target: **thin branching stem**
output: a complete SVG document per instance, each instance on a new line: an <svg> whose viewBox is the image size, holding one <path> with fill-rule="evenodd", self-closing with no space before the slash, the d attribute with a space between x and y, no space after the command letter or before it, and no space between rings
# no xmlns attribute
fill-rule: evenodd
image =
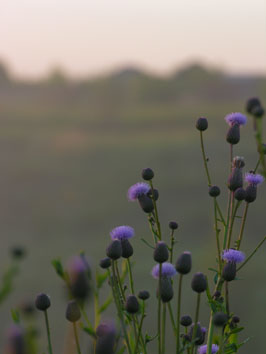
<svg viewBox="0 0 266 354"><path fill-rule="evenodd" d="M246 203L245 210L244 208L244 213L242 219L240 231L237 243L237 250L241 249L240 248L240 247L242 240L245 226L246 218L247 220L247 215L249 204L250 203Z"/></svg>
<svg viewBox="0 0 266 354"><path fill-rule="evenodd" d="M182 282L183 276L184 275L180 274L179 279L178 289L177 306L177 310L176 327L176 354L180 353L179 352L180 346L180 322L181 304L182 284Z"/></svg>
<svg viewBox="0 0 266 354"><path fill-rule="evenodd" d="M254 250L246 259L237 270L237 272L244 267L253 256L259 249L265 241L266 239L266 235L262 240L256 247Z"/></svg>

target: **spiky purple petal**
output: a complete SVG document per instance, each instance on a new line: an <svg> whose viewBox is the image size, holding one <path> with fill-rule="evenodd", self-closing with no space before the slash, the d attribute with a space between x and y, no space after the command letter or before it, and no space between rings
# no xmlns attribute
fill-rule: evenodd
<svg viewBox="0 0 266 354"><path fill-rule="evenodd" d="M228 249L230 250L225 250L222 255L222 259L227 261L228 262L240 263L244 261L245 259L245 254L243 252L232 249Z"/></svg>
<svg viewBox="0 0 266 354"><path fill-rule="evenodd" d="M162 276L167 277L172 277L177 274L177 272L175 268L171 263L165 262L163 263L162 264ZM152 276L156 279L160 278L159 277L159 273L160 265L158 264L154 266L152 270Z"/></svg>
<svg viewBox="0 0 266 354"><path fill-rule="evenodd" d="M234 112L225 116L225 119L227 123L231 126L235 124L241 125L245 125L247 121L247 117L243 114L239 112Z"/></svg>
<svg viewBox="0 0 266 354"><path fill-rule="evenodd" d="M129 239L133 237L135 233L133 228L129 226L125 226L119 226L113 229L110 233L111 238L114 240L116 239L121 240Z"/></svg>
<svg viewBox="0 0 266 354"><path fill-rule="evenodd" d="M262 175L258 174L250 173L246 173L245 175L245 179L247 183L254 185L256 185L260 184L264 181L264 177Z"/></svg>
<svg viewBox="0 0 266 354"><path fill-rule="evenodd" d="M198 350L198 354L206 354L207 352L207 345L203 345L199 347ZM219 346L215 344L212 344L211 353L214 354L218 352L219 348Z"/></svg>
<svg viewBox="0 0 266 354"><path fill-rule="evenodd" d="M133 185L129 188L127 196L130 201L134 201L138 199L141 195L144 195L148 193L150 189L150 187L147 183L143 182L140 182Z"/></svg>

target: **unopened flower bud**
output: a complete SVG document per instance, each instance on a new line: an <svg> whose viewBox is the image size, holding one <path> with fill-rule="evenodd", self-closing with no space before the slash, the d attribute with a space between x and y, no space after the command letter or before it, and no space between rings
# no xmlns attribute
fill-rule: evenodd
<svg viewBox="0 0 266 354"><path fill-rule="evenodd" d="M262 106L258 106L253 109L253 113L254 117L259 118L261 118L264 114L265 112L263 107Z"/></svg>
<svg viewBox="0 0 266 354"><path fill-rule="evenodd" d="M257 196L257 186L252 184L249 184L246 188L245 193L246 191L245 201L248 203L250 203L255 201Z"/></svg>
<svg viewBox="0 0 266 354"><path fill-rule="evenodd" d="M143 179L148 181L149 180L150 180L154 177L154 173L152 169L150 168L146 168L142 170L142 177Z"/></svg>
<svg viewBox="0 0 266 354"><path fill-rule="evenodd" d="M168 248L165 242L161 241L157 242L154 252L153 257L156 262L161 263L165 262L168 260L169 254Z"/></svg>
<svg viewBox="0 0 266 354"><path fill-rule="evenodd" d="M146 300L150 297L150 293L148 291L144 290L140 291L139 290L138 296L140 299L145 301Z"/></svg>
<svg viewBox="0 0 266 354"><path fill-rule="evenodd" d="M198 321L196 329L195 342L196 345L200 345L204 343L206 331L206 328L202 327L201 326L199 322ZM190 340L192 340L195 323L194 325L194 322L190 328L189 332Z"/></svg>
<svg viewBox="0 0 266 354"><path fill-rule="evenodd" d="M133 254L133 248L128 239L122 239L121 241L122 253L122 257L124 258L128 258L132 256Z"/></svg>
<svg viewBox="0 0 266 354"><path fill-rule="evenodd" d="M76 300L73 300L68 303L66 311L66 319L71 322L76 322L81 318L81 314L80 309Z"/></svg>
<svg viewBox="0 0 266 354"><path fill-rule="evenodd" d="M121 241L117 240L113 240L109 245L106 250L106 254L110 259L115 260L119 259L122 255L122 250Z"/></svg>
<svg viewBox="0 0 266 354"><path fill-rule="evenodd" d="M179 227L178 226L177 222L173 221L172 221L170 222L169 223L169 227L171 230L175 230Z"/></svg>
<svg viewBox="0 0 266 354"><path fill-rule="evenodd" d="M138 312L139 310L139 304L136 296L134 295L129 295L126 300L125 307L126 311L131 314L134 314Z"/></svg>
<svg viewBox="0 0 266 354"><path fill-rule="evenodd" d="M43 293L39 293L41 294L38 294L35 301L35 305L38 310L42 311L46 311L51 305L50 299L49 296Z"/></svg>
<svg viewBox="0 0 266 354"><path fill-rule="evenodd" d="M153 190L154 191L150 190L147 195L152 199L153 196L155 201L157 201L159 198L159 191L157 189L153 189Z"/></svg>
<svg viewBox="0 0 266 354"><path fill-rule="evenodd" d="M208 127L208 122L206 118L205 117L202 117L198 118L198 119L196 123L196 128L200 131L205 131Z"/></svg>
<svg viewBox="0 0 266 354"><path fill-rule="evenodd" d="M105 258L101 260L100 260L99 264L101 268L106 269L110 267L111 265L111 259L108 257Z"/></svg>
<svg viewBox="0 0 266 354"><path fill-rule="evenodd" d="M192 263L191 253L186 251L187 252L183 252L178 258L176 262L176 263L175 267L177 271L181 274L187 274L191 271Z"/></svg>
<svg viewBox="0 0 266 354"><path fill-rule="evenodd" d="M251 114L253 114L254 109L258 109L256 108L261 107L261 103L259 99L257 97L253 97L249 99L248 100L246 104L246 111Z"/></svg>
<svg viewBox="0 0 266 354"><path fill-rule="evenodd" d="M214 325L218 327L222 327L226 324L228 320L228 315L223 312L216 312L213 317L213 321Z"/></svg>
<svg viewBox="0 0 266 354"><path fill-rule="evenodd" d="M240 128L239 124L235 124L231 126L228 131L227 134L226 138L227 142L233 145L238 143L240 140Z"/></svg>
<svg viewBox="0 0 266 354"><path fill-rule="evenodd" d="M151 213L154 209L154 207L152 199L147 195L143 194L138 198L140 206L141 206L142 210L146 213Z"/></svg>
<svg viewBox="0 0 266 354"><path fill-rule="evenodd" d="M160 294L161 300L165 303L171 301L174 295L173 289L171 281L172 280L168 277L162 277L161 280L161 289ZM158 290L159 290L158 288L157 292L158 294Z"/></svg>
<svg viewBox="0 0 266 354"><path fill-rule="evenodd" d="M209 189L209 195L212 197L218 197L220 194L220 188L217 186L211 186Z"/></svg>
<svg viewBox="0 0 266 354"><path fill-rule="evenodd" d="M235 279L236 273L236 263L234 262L229 262L227 263L226 263L223 269L222 273L223 279L227 281L231 281Z"/></svg>
<svg viewBox="0 0 266 354"><path fill-rule="evenodd" d="M235 323L235 324L240 322L240 318L237 316L233 316L232 318L232 322Z"/></svg>
<svg viewBox="0 0 266 354"><path fill-rule="evenodd" d="M206 277L203 273L199 272L195 273L192 279L191 286L194 291L198 293L204 292L207 288L207 284Z"/></svg>
<svg viewBox="0 0 266 354"><path fill-rule="evenodd" d="M189 315L186 315L182 316L180 320L180 324L185 327L187 327L191 325L192 323L192 319Z"/></svg>
<svg viewBox="0 0 266 354"><path fill-rule="evenodd" d="M236 189L235 194L234 192L234 196L237 201L241 201L245 199L246 197L246 193L245 189L244 189L240 187L241 188Z"/></svg>

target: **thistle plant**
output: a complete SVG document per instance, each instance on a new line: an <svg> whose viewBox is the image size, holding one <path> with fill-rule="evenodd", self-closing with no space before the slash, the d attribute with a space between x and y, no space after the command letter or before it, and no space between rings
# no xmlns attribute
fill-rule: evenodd
<svg viewBox="0 0 266 354"><path fill-rule="evenodd" d="M201 116L196 122L196 128L199 133L201 151L213 213L214 227L214 236L216 244L216 267L211 270L215 273L214 279L207 277L207 270L203 269L191 275L193 257L190 251L180 252L177 246L177 231L179 238L178 222L169 221L169 235L162 232L158 207L159 193L154 183L156 176L151 168L145 168L140 175L144 181L138 182L129 188L127 194L128 200L137 203L144 214L151 233L151 238L141 239L147 248L147 256L155 262L152 269L143 268L143 272L150 274L154 281L144 289L137 288L134 275L134 243L140 241L133 228L127 225L117 226L110 231L110 238L106 236L106 251L94 276L84 254L75 257L66 268L58 258L52 262L58 276L64 281L68 298L66 306L66 318L73 327L73 336L76 346L76 354L87 353L90 347L92 353L101 354L127 353L132 354L148 353L205 354L230 354L239 352L248 339L241 341L237 334L245 329L239 325L240 319L230 303L230 284L237 280L239 274L266 240L266 235L257 246L246 255L242 250L248 211L260 192L259 185L263 183L266 173L264 157L266 150L262 140L262 126L261 121L264 111L258 99L248 100L247 111L252 115L259 160L245 172L245 159L241 156L235 156L233 147L241 141L241 132L248 119L244 114L237 112L226 115L225 120L229 126L225 139L229 145L228 166L223 167L228 174L227 181L228 194L226 211L222 209L220 200L223 196L220 187L213 183L213 178L209 168L205 150L204 137L209 128L208 120ZM44 312L47 330L48 350L52 354L52 346L47 313L50 301L46 294L40 294L36 300L36 307ZM189 296L195 301L195 313L182 314L182 306ZM150 312L156 315L156 331L147 329L145 325ZM204 327L201 319L203 310L202 303L207 304L209 308L209 325ZM166 329L169 321L176 348L170 348L166 338ZM108 318L104 312L113 304L113 319ZM87 334L87 344L83 349L79 337ZM183 282L191 283L191 291L184 293ZM150 308L150 298L156 299L156 308ZM94 312L88 311L89 302L94 302ZM234 225L237 218L242 219L239 229ZM22 343L22 333L21 328L18 332Z"/></svg>

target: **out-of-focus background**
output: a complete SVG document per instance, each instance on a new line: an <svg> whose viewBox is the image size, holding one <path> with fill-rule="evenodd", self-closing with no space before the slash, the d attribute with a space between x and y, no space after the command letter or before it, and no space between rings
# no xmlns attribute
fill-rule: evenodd
<svg viewBox="0 0 266 354"><path fill-rule="evenodd" d="M208 267L215 266L213 215L199 147L199 135L195 128L195 121L200 116L207 116L210 128L204 133L212 180L221 187L224 208L226 204L229 148L225 140L227 128L223 118L228 113L234 111L244 112L246 98L258 95L266 106L266 28L265 21L266 5L264 1L175 1L84 1L21 0L0 3L0 230L1 234L0 265L3 272L8 261L8 251L13 244L25 246L28 254L16 283L16 291L1 310L0 343L4 343L4 330L11 323L10 308L42 291L51 295L53 305L50 312L54 346L57 354L62 352L66 323L64 319L65 303L62 287L50 264L51 259L60 256L65 263L72 255L84 250L94 266L104 256L110 229L121 224L134 226L137 235L133 242L135 249L135 267L139 288L144 286L155 292L155 284L150 275L153 262L150 250L140 241L141 237L150 238L146 218L137 205L127 202L126 193L129 186L139 181L142 167L152 167L155 172L154 182L160 193L159 210L165 239L169 232L167 226L171 219L179 222L177 254L185 249L193 252L193 271L201 270L211 276ZM232 284L232 310L239 316L246 330L242 337L250 336L251 340L240 353L264 353L265 291L265 246L240 275L244 278ZM265 185L259 189L258 199L250 209L243 247L247 254L265 234ZM258 159L250 120L241 131L242 141L236 146L235 155L246 156L246 170L253 169ZM194 314L195 296L189 289L190 276L188 276L184 311ZM203 300L201 323L207 327L207 307ZM153 330L152 318L148 317L147 327Z"/></svg>

